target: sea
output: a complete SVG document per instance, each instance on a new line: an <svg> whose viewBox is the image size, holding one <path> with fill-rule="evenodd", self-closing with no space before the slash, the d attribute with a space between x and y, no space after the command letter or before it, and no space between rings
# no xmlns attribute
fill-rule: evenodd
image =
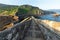
<svg viewBox="0 0 60 40"><path fill-rule="evenodd" d="M51 14L47 14L49 15L44 15L39 17L43 20L47 20L56 21L60 22L60 16L58 16L56 17ZM56 12L59 14L60 14L60 12Z"/></svg>

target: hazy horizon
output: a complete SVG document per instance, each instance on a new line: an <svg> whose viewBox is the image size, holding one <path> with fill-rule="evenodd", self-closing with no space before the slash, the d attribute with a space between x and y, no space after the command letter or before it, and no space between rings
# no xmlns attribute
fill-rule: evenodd
<svg viewBox="0 0 60 40"><path fill-rule="evenodd" d="M18 6L22 5L26 5L25 4L34 6L39 7L39 8L44 10L53 9L60 9L60 5L59 7L60 3L60 0L3 0L5 1L1 0L0 1L0 3L10 5L20 5Z"/></svg>

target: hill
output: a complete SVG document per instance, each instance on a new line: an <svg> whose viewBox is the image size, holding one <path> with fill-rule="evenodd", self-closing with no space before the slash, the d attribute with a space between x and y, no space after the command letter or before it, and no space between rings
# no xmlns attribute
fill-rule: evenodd
<svg viewBox="0 0 60 40"><path fill-rule="evenodd" d="M60 9L51 9L48 11L51 11L56 12L60 14Z"/></svg>
<svg viewBox="0 0 60 40"><path fill-rule="evenodd" d="M43 10L42 10L37 7L36 7L29 5L21 5L19 8L17 13L15 14L18 15L26 14L31 15L39 15L43 14Z"/></svg>
<svg viewBox="0 0 60 40"><path fill-rule="evenodd" d="M0 15L7 15L12 14L13 15L17 10L18 6L12 5L0 4Z"/></svg>
<svg viewBox="0 0 60 40"><path fill-rule="evenodd" d="M32 15L36 14L37 15L44 14L48 14L55 13L53 12L49 11L51 12L43 10L37 7L36 7L29 5L23 5L19 6L15 5L12 5L0 4L0 15L8 15L10 14L14 15L17 11L19 15L22 14L28 14Z"/></svg>

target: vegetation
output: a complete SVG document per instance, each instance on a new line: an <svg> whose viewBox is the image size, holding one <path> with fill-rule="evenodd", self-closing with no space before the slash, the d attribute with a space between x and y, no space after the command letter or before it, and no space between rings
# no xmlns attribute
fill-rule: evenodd
<svg viewBox="0 0 60 40"><path fill-rule="evenodd" d="M17 13L18 6L9 5L1 4L0 5L0 15L11 15L9 14L14 15L15 13L16 11Z"/></svg>
<svg viewBox="0 0 60 40"><path fill-rule="evenodd" d="M34 15L38 15L42 13L43 13L43 11L37 7L35 7L28 5L24 5L20 6L17 13L15 14L18 15L25 14Z"/></svg>
<svg viewBox="0 0 60 40"><path fill-rule="evenodd" d="M10 5L0 4L0 15L11 15L9 14L14 15L16 12L16 15L27 14L31 15L35 15L40 16L42 14L46 14L53 13L55 12L51 12L39 9L40 8L29 5L20 5L22 6Z"/></svg>

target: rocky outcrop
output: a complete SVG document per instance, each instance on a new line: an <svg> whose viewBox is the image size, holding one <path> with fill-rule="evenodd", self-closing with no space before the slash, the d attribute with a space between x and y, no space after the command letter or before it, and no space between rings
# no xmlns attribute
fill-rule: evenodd
<svg viewBox="0 0 60 40"><path fill-rule="evenodd" d="M11 28L5 30L0 32L0 40L60 40L60 35L56 33L49 29L52 29L47 25L43 23L40 19L35 19L34 17L28 18L30 17L27 18L21 22L19 23L18 23Z"/></svg>
<svg viewBox="0 0 60 40"><path fill-rule="evenodd" d="M14 24L14 22L18 21L18 17L16 16L8 15L10 16L0 16L0 31L1 31L7 28L11 28Z"/></svg>
<svg viewBox="0 0 60 40"><path fill-rule="evenodd" d="M55 17L56 17L60 16L60 14L56 13L52 15Z"/></svg>

